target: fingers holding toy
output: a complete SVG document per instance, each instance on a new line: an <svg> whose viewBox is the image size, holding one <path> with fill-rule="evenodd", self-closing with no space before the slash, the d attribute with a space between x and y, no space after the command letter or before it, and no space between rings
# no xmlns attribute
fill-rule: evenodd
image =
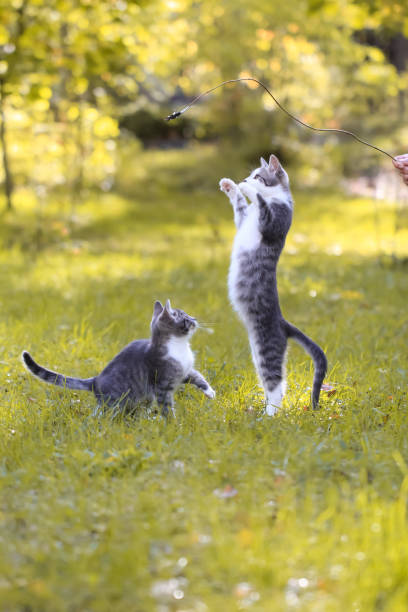
<svg viewBox="0 0 408 612"><path fill-rule="evenodd" d="M393 163L395 167L400 173L402 179L407 186L408 184L408 154L398 155L394 160L393 158Z"/></svg>

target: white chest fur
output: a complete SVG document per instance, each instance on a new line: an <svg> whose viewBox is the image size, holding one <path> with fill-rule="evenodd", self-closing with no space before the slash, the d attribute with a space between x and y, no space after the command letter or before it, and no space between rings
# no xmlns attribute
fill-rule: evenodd
<svg viewBox="0 0 408 612"><path fill-rule="evenodd" d="M261 235L259 231L259 223L258 219L259 211L257 204L253 204L248 207L248 212L246 217L236 234L232 251L228 282L230 299L235 309L239 311L238 303L236 295L236 286L240 279L240 264L239 260L240 254L244 251L250 251L258 247L261 239Z"/></svg>
<svg viewBox="0 0 408 612"><path fill-rule="evenodd" d="M189 343L188 338L181 338L173 337L168 340L167 345L167 356L173 359L179 363L181 367L183 372L183 376L186 376L191 370L194 364L194 355L190 347Z"/></svg>
<svg viewBox="0 0 408 612"><path fill-rule="evenodd" d="M259 209L257 203L249 205L246 217L237 232L235 237L232 256L242 250L251 250L259 245L261 237L259 230Z"/></svg>

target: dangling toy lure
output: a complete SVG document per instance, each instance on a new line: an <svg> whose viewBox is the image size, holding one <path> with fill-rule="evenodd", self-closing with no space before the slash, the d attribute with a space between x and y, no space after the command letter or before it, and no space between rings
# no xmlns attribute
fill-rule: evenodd
<svg viewBox="0 0 408 612"><path fill-rule="evenodd" d="M311 130L319 132L333 132L345 134L351 136L357 141L380 152L395 161L396 160L391 154L384 150L363 140L353 132L341 129L327 128L316 128L302 121L285 109L282 105L265 85L265 84L253 77L242 77L225 81L214 87L202 93L195 98L186 106L184 108L169 115L166 119L168 121L175 119L184 113L203 97L209 94L215 90L225 85L242 81L253 81L263 88L273 100L277 106L293 120L299 124Z"/></svg>

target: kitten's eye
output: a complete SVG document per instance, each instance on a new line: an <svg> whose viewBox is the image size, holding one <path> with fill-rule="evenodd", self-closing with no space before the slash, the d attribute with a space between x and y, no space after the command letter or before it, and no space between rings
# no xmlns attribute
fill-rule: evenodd
<svg viewBox="0 0 408 612"><path fill-rule="evenodd" d="M266 182L264 178L260 175L259 174L255 176L255 180L256 179L260 181L264 184L266 184Z"/></svg>

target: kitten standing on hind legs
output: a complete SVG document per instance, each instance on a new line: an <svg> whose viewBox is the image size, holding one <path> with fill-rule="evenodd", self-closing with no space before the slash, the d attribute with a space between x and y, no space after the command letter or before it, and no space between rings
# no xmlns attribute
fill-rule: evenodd
<svg viewBox="0 0 408 612"><path fill-rule="evenodd" d="M221 179L220 188L228 197L233 207L237 230L232 251L228 283L230 300L247 329L254 364L264 389L266 398L266 413L272 416L278 411L285 391L285 358L288 337L296 340L313 359L315 367L312 394L312 407L317 409L321 386L327 370L327 359L322 349L301 331L283 318L280 308L277 286L276 269L292 221L293 205L288 176L276 156L271 155L268 163L261 157L261 165L237 186L231 179Z"/></svg>

